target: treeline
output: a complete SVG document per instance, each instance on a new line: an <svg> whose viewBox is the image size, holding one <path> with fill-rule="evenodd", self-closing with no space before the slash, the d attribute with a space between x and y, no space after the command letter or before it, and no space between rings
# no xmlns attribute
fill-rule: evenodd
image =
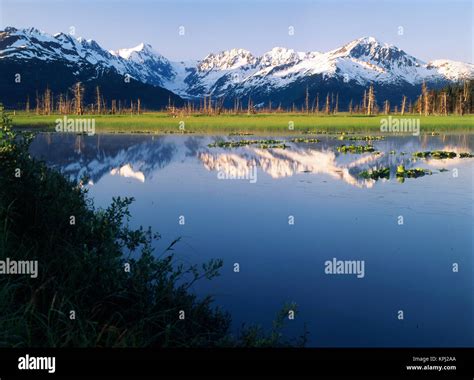
<svg viewBox="0 0 474 380"><path fill-rule="evenodd" d="M344 112L361 115L394 114L404 115L408 114L448 116L452 114L461 115L474 113L473 94L474 89L472 80L467 80L461 83L450 85L440 89L431 89L423 82L419 96L413 101L403 94L397 104L393 104L387 99L381 101L377 99L376 92L372 84L364 92L360 99L351 99ZM319 93L312 95L307 87L303 103L298 106L294 103L289 107L283 107L281 103L275 105L271 100L266 104L255 104L251 96L244 99L235 98L232 106L226 106L225 97L212 98L212 95L205 96L199 100L185 102L183 106L176 106L170 96L166 110L170 116L205 115L213 115L230 114L228 115L267 113L293 113L331 115L340 113L339 100L339 93L329 92L323 96ZM41 95L37 92L33 103L28 96L25 105L25 112L33 112L39 115L62 114L139 114L143 112L140 98L127 100L107 99L103 96L100 86L95 86L94 102L84 102L84 95L85 87L81 82L77 82L65 93L55 94L47 87Z"/></svg>
<svg viewBox="0 0 474 380"><path fill-rule="evenodd" d="M474 113L473 99L474 99L472 80L467 80L461 83L450 85L441 89L430 89L423 81L420 94L417 99L411 100L405 95L401 95L399 103L393 104L387 99L380 101L376 96L376 92L373 85L366 89L360 99L351 99L346 109L342 111L351 114L369 115L386 114L396 114L403 115L407 114L432 115L439 115L444 116L452 114L461 115ZM282 103L274 104L271 100L266 104L255 105L250 95L247 99L235 98L232 107L224 107L225 101L223 97L213 99L212 96L206 96L197 103L189 101L182 107L176 107L170 103L167 109L169 114L173 116L182 116L199 114L204 115L212 115L229 114L234 115L243 114L272 113L294 113L324 115L337 114L341 112L339 105L339 94L333 92L323 95L317 93L311 97L310 91L306 88L303 104L298 106L294 103L289 107L282 107Z"/></svg>
<svg viewBox="0 0 474 380"><path fill-rule="evenodd" d="M138 114L142 113L141 98L133 99L126 101L113 99L109 100L105 99L101 91L100 86L95 86L95 98L93 103L86 103L84 94L85 88L82 82L77 82L65 93L54 94L48 87L41 94L37 91L33 102L27 97L24 110L28 113L33 112L38 115L63 114L74 114L78 115L89 114Z"/></svg>
<svg viewBox="0 0 474 380"><path fill-rule="evenodd" d="M461 115L474 113L474 80L467 80L461 83L447 86L440 90L428 91L425 85L423 91L426 96L423 99L424 109L423 107L423 112L430 114L456 114Z"/></svg>

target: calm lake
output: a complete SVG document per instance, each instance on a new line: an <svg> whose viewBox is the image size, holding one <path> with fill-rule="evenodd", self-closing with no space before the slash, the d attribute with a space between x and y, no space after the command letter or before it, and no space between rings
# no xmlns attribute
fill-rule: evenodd
<svg viewBox="0 0 474 380"><path fill-rule="evenodd" d="M327 347L400 346L472 346L474 342L473 228L474 158L422 159L413 162L412 153L416 151L439 150L474 152L474 134L390 137L370 143L381 153L343 154L335 149L342 144L367 144L361 141L339 141L336 136L295 136L318 138L318 143L292 143L289 137L166 135L111 135L79 136L72 134L44 134L37 135L31 149L33 154L75 179L89 174L89 193L98 207L106 207L114 196L131 196L136 199L131 208L133 226L150 226L163 237L157 244L157 254L178 236L183 238L174 249L179 262L198 265L212 258L222 258L225 263L218 278L200 281L193 289L200 295L214 295L215 303L232 313L234 329L238 330L242 324L260 324L268 329L278 312L287 301L298 304L297 318L288 321L285 333L298 338L306 325L309 334L309 346ZM218 140L265 139L285 140L286 149L262 148L257 144L228 149L208 146ZM363 263L363 272L326 274L327 262L333 259ZM407 168L428 168L433 174L398 182L394 173L401 163ZM365 180L358 175L363 169L391 167L390 180Z"/></svg>

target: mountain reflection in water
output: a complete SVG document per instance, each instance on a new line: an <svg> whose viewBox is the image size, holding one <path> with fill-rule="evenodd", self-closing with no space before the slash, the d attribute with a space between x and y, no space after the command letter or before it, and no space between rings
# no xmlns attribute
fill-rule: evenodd
<svg viewBox="0 0 474 380"><path fill-rule="evenodd" d="M461 159L439 160L420 160L415 164L411 157L412 152L420 150L446 150L458 152L472 151L472 136L467 135L416 137L395 137L370 143L381 153L349 154L338 153L336 147L347 142L324 136L318 144L292 143L285 138L288 149L262 149L251 145L232 149L218 148L207 148L208 144L220 138L205 136L169 136L107 135L88 136L40 134L36 139L32 147L33 154L46 160L50 165L59 169L77 181L86 173L93 183L97 183L106 174L117 175L143 182L151 178L173 162L200 162L205 169L211 171L222 171L230 174L243 175L252 167L274 179L306 174L325 174L336 180L341 180L350 185L360 188L372 188L376 181L361 178L358 174L364 170L383 167L390 167L393 173L401 163L407 168L415 167L436 168L440 166L455 166L460 164ZM394 149L397 153L389 154Z"/></svg>

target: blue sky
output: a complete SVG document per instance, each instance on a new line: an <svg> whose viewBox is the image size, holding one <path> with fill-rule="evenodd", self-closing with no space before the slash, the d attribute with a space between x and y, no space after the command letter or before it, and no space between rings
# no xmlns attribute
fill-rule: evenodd
<svg viewBox="0 0 474 380"><path fill-rule="evenodd" d="M247 49L259 55L277 45L301 51L328 51L359 37L373 36L384 42L388 42L425 61L441 58L473 62L473 8L471 0L400 0L396 1L372 0L354 1L284 0L193 0L156 1L148 0L77 0L73 1L55 0L0 0L0 26L28 27L32 26L49 33L68 32L73 25L77 36L94 39L107 50L134 46L142 42L150 43L155 49L170 59L181 60L202 58L209 53L238 47ZM184 35L179 34L179 27L184 25ZM294 27L294 35L289 34L289 27ZM403 27L403 34L399 35L399 27Z"/></svg>

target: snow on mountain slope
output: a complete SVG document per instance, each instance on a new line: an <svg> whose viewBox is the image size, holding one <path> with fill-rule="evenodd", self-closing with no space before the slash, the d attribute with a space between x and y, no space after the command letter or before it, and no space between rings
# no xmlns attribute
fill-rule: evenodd
<svg viewBox="0 0 474 380"><path fill-rule="evenodd" d="M241 96L251 92L257 88L268 93L275 89L284 88L304 79L319 75L325 80L334 79L347 83L351 82L364 86L372 82L383 84L401 84L418 85L424 80L438 82L454 81L474 77L474 65L450 60L437 60L426 63L408 54L395 46L382 43L371 37L359 38L341 47L328 52L299 52L281 47L276 47L258 57L244 49L234 49L210 54L200 61L172 62L156 51L148 44L142 43L132 48L107 51L92 40L77 39L63 33L52 36L33 28L20 30L10 27L0 32L0 59L24 60L35 59L46 61L63 61L68 65L80 68L84 65L93 65L98 72L105 68L113 69L123 75L127 74L145 83L164 87L184 97L199 97L210 94L221 96L231 93Z"/></svg>
<svg viewBox="0 0 474 380"><path fill-rule="evenodd" d="M173 78L177 75L176 74L170 62L163 56L154 50L150 44L141 43L135 47L128 49L120 49L116 51L110 51L111 54L122 59L126 63L124 66L116 65L117 70L123 74L127 73L140 80L146 83L163 86L165 80Z"/></svg>
<svg viewBox="0 0 474 380"><path fill-rule="evenodd" d="M164 57L153 51L150 45L143 44L131 49L122 49L117 52L110 52L102 48L96 41L79 38L75 38L67 34L59 33L52 36L33 28L20 30L13 28L7 28L0 33L0 59L12 59L16 60L31 59L38 59L44 61L62 61L69 66L76 66L80 68L86 65L95 66L98 72L105 68L114 69L121 74L127 74L134 78L143 82L155 85L161 85L163 77L172 76L173 72L170 64Z"/></svg>
<svg viewBox="0 0 474 380"><path fill-rule="evenodd" d="M436 68L437 72L441 74L449 80L456 81L460 79L467 79L472 78L474 69L474 65L467 63L460 62L444 59L435 60L428 63L427 68Z"/></svg>
<svg viewBox="0 0 474 380"><path fill-rule="evenodd" d="M223 51L219 53L215 54L210 54L206 57L197 65L197 69L202 72L206 72L212 70L234 70L242 67L247 65L251 65L256 63L256 58L248 51L244 49L233 49L228 51Z"/></svg>
<svg viewBox="0 0 474 380"><path fill-rule="evenodd" d="M197 69L186 78L192 85L188 87L188 92L181 95L212 94L220 96L232 89L239 95L244 95L256 87L265 88L267 93L276 88L283 88L303 78L319 74L326 78L338 78L346 82L354 81L363 86L373 81L382 84L397 84L406 83L412 85L420 84L423 80L430 81L455 81L466 78L474 77L474 65L466 63L442 60L427 64L392 45L382 43L371 37L365 37L353 41L339 48L326 53L315 52L297 52L293 50L277 47L259 57L252 56L247 50L235 49L217 54L212 54L197 64Z"/></svg>
<svg viewBox="0 0 474 380"><path fill-rule="evenodd" d="M140 53L146 51L144 50L148 50L148 46L144 46L146 45L143 43L141 43L135 47L131 48L128 48L120 49L116 51L111 50L110 53L116 56L119 56L125 59L130 59L131 55L134 54L140 56Z"/></svg>
<svg viewBox="0 0 474 380"><path fill-rule="evenodd" d="M259 65L262 67L277 66L285 64L290 64L298 62L302 58L304 57L305 53L302 53L300 58L300 54L291 49L288 49L280 47L276 47L269 51L265 53L260 57L259 61Z"/></svg>
<svg viewBox="0 0 474 380"><path fill-rule="evenodd" d="M365 37L353 41L345 45L341 48L334 50L328 53L328 59L336 61L340 71L347 75L346 78L355 80L361 84L368 81L375 81L389 83L395 83L403 81L413 84L419 83L427 79L444 79L439 73L427 67L425 63L406 53L402 50L392 45L382 43L373 37Z"/></svg>
<svg viewBox="0 0 474 380"><path fill-rule="evenodd" d="M69 35L62 33L58 33L52 36L42 32L34 28L20 30L10 27L0 32L0 59L12 59L16 60L29 59L38 59L44 61L63 61L70 66L81 66L89 64L98 67L117 67L124 71L126 66L126 62L115 57L100 47L94 40L87 40L80 38L76 39Z"/></svg>

